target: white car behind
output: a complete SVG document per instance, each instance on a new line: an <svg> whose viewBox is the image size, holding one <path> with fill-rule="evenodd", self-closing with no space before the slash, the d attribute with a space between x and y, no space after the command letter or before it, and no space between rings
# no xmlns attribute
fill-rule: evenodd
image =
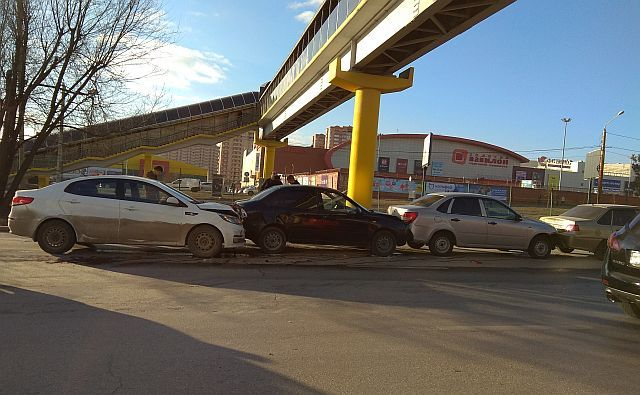
<svg viewBox="0 0 640 395"><path fill-rule="evenodd" d="M33 238L45 252L56 254L65 253L77 243L86 245L105 244L187 246L194 256L205 258L217 256L222 249L243 246L245 242L244 231L240 218L233 208L227 205L197 201L157 181L133 176L99 176L77 178L35 190L23 190L16 192L9 217L9 229L12 234Z"/></svg>

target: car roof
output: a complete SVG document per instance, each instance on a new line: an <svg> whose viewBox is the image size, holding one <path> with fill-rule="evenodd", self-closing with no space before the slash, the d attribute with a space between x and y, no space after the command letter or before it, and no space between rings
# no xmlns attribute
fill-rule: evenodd
<svg viewBox="0 0 640 395"><path fill-rule="evenodd" d="M446 197L470 197L493 198L493 197L487 195L474 193L460 192L432 192L428 194L431 195L438 195Z"/></svg>

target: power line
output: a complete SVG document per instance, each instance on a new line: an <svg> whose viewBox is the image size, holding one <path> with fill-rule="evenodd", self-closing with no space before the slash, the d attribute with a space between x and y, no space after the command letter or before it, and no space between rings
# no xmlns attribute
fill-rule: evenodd
<svg viewBox="0 0 640 395"><path fill-rule="evenodd" d="M610 132L607 132L608 135L612 135L615 136L629 139L633 140L640 141L640 138L638 138L622 135Z"/></svg>

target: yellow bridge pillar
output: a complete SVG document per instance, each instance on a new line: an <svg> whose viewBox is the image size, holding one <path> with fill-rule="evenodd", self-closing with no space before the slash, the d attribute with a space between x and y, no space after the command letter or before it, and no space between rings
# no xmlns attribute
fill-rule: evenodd
<svg viewBox="0 0 640 395"><path fill-rule="evenodd" d="M350 71L342 71L339 57L329 65L329 83L355 93L355 100L347 195L367 208L371 207L372 199L376 144L380 103L380 97L382 93L398 92L411 87L413 82L413 67L402 73L399 77L376 75Z"/></svg>
<svg viewBox="0 0 640 395"><path fill-rule="evenodd" d="M264 153L265 151L264 157L263 166L259 175L261 179L270 177L274 169L276 148L286 147L288 144L288 138L283 141L256 139L254 144L265 148Z"/></svg>
<svg viewBox="0 0 640 395"><path fill-rule="evenodd" d="M142 171L142 175L144 178L147 174L149 172L153 170L152 161L152 155L148 154L145 154L144 157L144 170Z"/></svg>

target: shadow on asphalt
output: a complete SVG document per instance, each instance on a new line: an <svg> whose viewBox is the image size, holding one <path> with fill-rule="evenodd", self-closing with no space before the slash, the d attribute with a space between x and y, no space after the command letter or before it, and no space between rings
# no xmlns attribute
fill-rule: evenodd
<svg viewBox="0 0 640 395"><path fill-rule="evenodd" d="M202 342L166 326L147 320L98 308L71 300L28 290L0 284L0 348L3 356L0 360L0 392L13 393L114 393L118 391L134 393L319 393L313 389L258 365L269 365L270 360L260 356Z"/></svg>

